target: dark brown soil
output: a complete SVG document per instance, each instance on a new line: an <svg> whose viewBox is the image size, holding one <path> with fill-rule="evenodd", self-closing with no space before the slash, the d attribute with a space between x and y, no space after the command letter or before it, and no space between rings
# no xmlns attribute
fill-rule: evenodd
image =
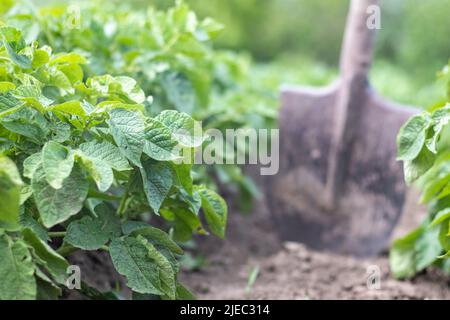
<svg viewBox="0 0 450 320"><path fill-rule="evenodd" d="M251 215L243 215L232 209L230 213L228 230L226 240L220 240L214 237L198 238L199 249L197 254L205 255L208 262L206 267L194 272L183 271L180 280L193 291L199 299L450 299L450 276L436 269L428 270L413 279L402 281L394 280L390 274L387 253L380 257L368 259L360 259L324 252L315 252L297 243L282 243L274 232L273 223L264 203L258 202ZM119 287L123 289L122 294L124 298L130 298L130 291L125 289L125 279L116 273L107 254L102 252L78 253L71 256L71 262L80 266L83 271L83 280L102 291L109 290ZM400 236L420 222L420 217L408 216L395 232L395 236ZM369 276L368 267L380 269L380 289L370 289L367 285ZM251 290L247 289L249 274L254 268L259 268L259 274ZM415 202L411 200L404 211L411 212L416 211ZM79 299L83 297L72 291L65 299Z"/></svg>
<svg viewBox="0 0 450 320"><path fill-rule="evenodd" d="M449 276L436 269L426 271L413 279L402 281L394 280L390 273L387 254L377 258L363 260L331 253L311 251L299 243L281 243L272 230L270 217L264 205L260 203L252 215L246 216L231 213L227 237L225 241L207 239L201 250L209 259L208 266L197 272L183 272L182 279L200 299L450 299ZM375 267L380 269L380 289L369 289L367 284L369 276L368 270ZM259 268L259 274L251 290L247 289L249 274L254 268ZM405 230L399 230L396 235L403 234ZM410 222L407 229L412 227Z"/></svg>

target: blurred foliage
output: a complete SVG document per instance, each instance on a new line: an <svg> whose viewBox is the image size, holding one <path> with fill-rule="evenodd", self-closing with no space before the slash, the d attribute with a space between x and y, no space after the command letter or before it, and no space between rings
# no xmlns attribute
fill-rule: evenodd
<svg viewBox="0 0 450 320"><path fill-rule="evenodd" d="M287 72L289 76L274 83L272 90L277 89L281 82L289 82L290 78L300 77L303 83L314 85L316 80L307 78L317 63L321 68L329 67L329 72L334 72L338 65L340 49L349 0L207 0L185 0L200 17L211 16L225 25L226 31L221 33L215 41L215 46L240 51L247 51L256 61L265 63L270 62L273 68L271 72L277 74ZM427 106L439 92L432 83L440 67L446 63L450 54L450 42L448 38L450 1L446 0L381 0L382 12L382 28L378 32L374 67L372 78L375 87L383 94L400 102L422 106ZM167 8L174 4L175 0L129 0L126 2L138 9L151 4L161 8ZM286 56L297 56L290 60L290 68L286 68ZM38 2L61 2L61 0L38 0ZM110 0L118 4L124 2L119 0ZM302 62L308 60L312 65L307 65ZM294 76L295 72L307 74ZM298 61L299 65L291 64Z"/></svg>

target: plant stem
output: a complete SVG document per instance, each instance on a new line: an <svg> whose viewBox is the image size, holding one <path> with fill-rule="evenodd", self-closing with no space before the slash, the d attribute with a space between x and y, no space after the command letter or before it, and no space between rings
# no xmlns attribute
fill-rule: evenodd
<svg viewBox="0 0 450 320"><path fill-rule="evenodd" d="M66 233L65 231L60 231L62 232L48 232L48 235L53 238L54 237L63 237L67 234Z"/></svg>
<svg viewBox="0 0 450 320"><path fill-rule="evenodd" d="M121 198L119 206L117 210L117 215L118 213L119 217L123 217L126 210L127 204L127 200L129 195L129 191L131 183L131 179L129 179L125 189L124 193Z"/></svg>
<svg viewBox="0 0 450 320"><path fill-rule="evenodd" d="M71 246L62 245L58 250L57 248L57 253L64 257L65 257L78 250L79 249Z"/></svg>

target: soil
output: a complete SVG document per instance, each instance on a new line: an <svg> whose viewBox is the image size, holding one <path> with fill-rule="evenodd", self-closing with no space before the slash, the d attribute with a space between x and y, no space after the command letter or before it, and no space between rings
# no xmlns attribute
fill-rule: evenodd
<svg viewBox="0 0 450 320"><path fill-rule="evenodd" d="M412 279L401 281L395 280L390 273L387 251L379 257L368 259L362 259L325 252L312 251L301 244L291 242L281 243L270 227L272 222L264 204L259 202L253 215L245 216L232 212L229 217L227 240L201 241L205 244L199 250L208 257L208 265L197 272L184 272L180 279L201 299L405 299L450 299L450 276L437 269L428 270ZM247 288L250 271L259 268L258 276L251 289ZM410 219L406 226L400 226L395 235L403 234L412 227ZM368 282L379 271L379 287ZM416 223L421 220L416 217Z"/></svg>
<svg viewBox="0 0 450 320"><path fill-rule="evenodd" d="M200 299L421 299L450 299L450 276L437 269L430 269L409 280L397 281L390 275L387 251L379 257L368 259L359 259L327 252L313 251L298 243L280 241L273 230L273 222L264 203L260 201L255 206L252 214L244 215L231 206L226 241L212 237L198 238L196 242L199 246L194 253L206 256L207 265L197 271L181 271L180 280ZM80 266L83 271L82 279L99 290L106 291L119 287L126 288L124 278L117 274L112 265L109 256L104 252L95 252L85 253L79 252L71 256L71 262ZM395 237L404 234L420 222L421 217L408 215L395 231ZM256 268L260 271L251 289L247 288L250 272ZM405 212L425 212L417 207L414 200L406 204ZM379 271L379 288L373 285L368 287L368 280L373 278ZM72 291L65 296L66 299L79 299L83 297ZM128 289L122 292L124 298L132 297Z"/></svg>

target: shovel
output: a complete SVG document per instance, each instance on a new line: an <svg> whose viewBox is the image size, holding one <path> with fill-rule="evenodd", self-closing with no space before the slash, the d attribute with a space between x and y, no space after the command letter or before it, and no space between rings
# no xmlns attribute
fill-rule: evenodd
<svg viewBox="0 0 450 320"><path fill-rule="evenodd" d="M353 0L350 7L341 54L339 79L329 86L322 88L311 88L288 86L282 87L281 98L282 105L279 117L280 139L280 169L278 174L267 178L265 192L268 205L274 220L274 226L283 240L302 242L313 249L330 251L362 257L375 255L386 248L393 230L399 220L405 200L406 190L401 164L396 161L396 136L400 127L416 110L383 99L370 86L368 76L371 64L375 31L367 26L368 7L379 3L375 0Z"/></svg>

